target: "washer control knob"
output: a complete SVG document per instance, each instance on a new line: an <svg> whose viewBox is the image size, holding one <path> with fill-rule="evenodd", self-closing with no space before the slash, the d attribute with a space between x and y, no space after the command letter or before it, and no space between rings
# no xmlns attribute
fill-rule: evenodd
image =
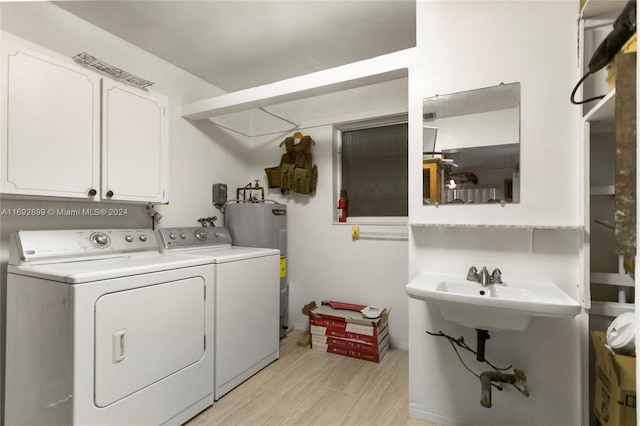
<svg viewBox="0 0 640 426"><path fill-rule="evenodd" d="M202 242L206 241L207 237L206 233L202 230L197 230L194 235L196 239Z"/></svg>
<svg viewBox="0 0 640 426"><path fill-rule="evenodd" d="M169 234L169 238L171 239L175 239L176 238L176 234L172 232L172 233Z"/></svg>
<svg viewBox="0 0 640 426"><path fill-rule="evenodd" d="M216 232L214 233L214 237L218 238L219 237L223 234L220 234L222 233Z"/></svg>
<svg viewBox="0 0 640 426"><path fill-rule="evenodd" d="M147 236L145 234L141 234L143 235L140 235L139 239L144 242L147 241Z"/></svg>
<svg viewBox="0 0 640 426"><path fill-rule="evenodd" d="M125 238L126 241L128 242L132 242L134 238L132 238L134 237L130 235L126 235Z"/></svg>
<svg viewBox="0 0 640 426"><path fill-rule="evenodd" d="M180 235L181 239L186 239L187 237L185 233L181 233Z"/></svg>
<svg viewBox="0 0 640 426"><path fill-rule="evenodd" d="M90 239L93 245L103 248L109 245L110 241L109 237L106 234L102 233L95 233L91 235Z"/></svg>

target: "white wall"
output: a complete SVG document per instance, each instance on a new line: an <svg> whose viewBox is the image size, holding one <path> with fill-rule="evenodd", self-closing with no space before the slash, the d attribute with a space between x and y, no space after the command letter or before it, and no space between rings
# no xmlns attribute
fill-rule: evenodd
<svg viewBox="0 0 640 426"><path fill-rule="evenodd" d="M486 359L499 366L511 365L525 371L531 396L527 399L508 385L503 392L493 391L493 408L489 409L480 406L480 384L478 379L466 371L445 339L430 336L425 333L442 331L456 338L463 336L467 344L476 349L476 330L444 320L437 306L416 300L410 300L410 401L413 416L447 424L463 424L556 425L581 424L582 385L581 348L582 318L568 320L534 318L524 332L490 332L491 339L486 342ZM512 279L527 279L554 282L569 294L576 297L580 266L581 230L535 230L532 236L527 229L448 228L444 229L421 227L412 229L416 246L410 249L411 266L426 271L455 273L463 277L470 266L493 268L500 267L505 283ZM464 360L477 374L490 369L487 365L477 362L471 354L465 352Z"/></svg>
<svg viewBox="0 0 640 426"><path fill-rule="evenodd" d="M414 223L495 224L566 226L581 226L580 152L577 141L578 111L569 102L569 96L576 79L576 31L577 5L571 2L522 1L518 2L418 2L418 62L410 75L410 161L410 221ZM409 304L410 392L411 414L416 417L446 424L581 425L588 410L584 403L583 360L586 343L585 314L570 320L534 319L524 332L492 332L486 347L486 358L499 366L511 365L526 372L531 397L526 398L509 386L502 392L493 391L493 409L480 406L480 382L460 364L447 340L426 335L425 331L442 331L456 338L462 336L472 348L476 348L476 331L443 319L437 307L412 299ZM504 206L444 206L439 208L422 206L419 151L422 147L420 123L421 97L495 85L502 82L521 82L521 175L522 195L520 204ZM413 226L409 248L409 280L423 270L465 275L469 266L501 268L504 279L535 279L552 281L580 302L582 229L554 229L464 228ZM463 355L469 366L478 373L489 369L471 357Z"/></svg>
<svg viewBox="0 0 640 426"><path fill-rule="evenodd" d="M362 240L351 241L351 224L336 224L337 200L333 176L333 126L328 124L298 129L305 135L311 136L317 144L312 147L312 154L319 171L318 187L314 195L303 195L292 191L283 196L278 188L266 190L266 197L288 205L288 276L290 284L290 323L297 329L308 329L308 318L301 313L301 308L310 301L335 300L392 308L389 322L391 346L408 348L408 331L407 300L404 288L407 282L407 241ZM346 121L361 120L382 115L406 112L407 79L357 89L341 95L345 99L350 99L348 107L338 101L336 95L315 97L312 102L296 103L297 109L278 109L285 118L295 114L306 115L300 111L300 107L313 108L313 116L322 122L336 124ZM277 146L287 136L292 136L290 132L252 138L252 179L260 179L262 185L267 185L264 168L278 165L285 148ZM387 232L406 232L406 225L384 227ZM361 231L384 229L380 227L361 225ZM357 93L361 101L353 103L353 93Z"/></svg>
<svg viewBox="0 0 640 426"><path fill-rule="evenodd" d="M578 207L578 174L580 157L577 148L577 108L567 101L576 80L577 66L576 52L577 8L573 3L565 1L419 1L417 7L418 18L416 60L410 76L410 111L420 113L420 98L496 85L502 82L521 82L521 203L504 208L494 205L473 206L473 223L483 223L531 225L580 225L582 216ZM421 190L417 185L410 188L410 214L412 222L469 224L470 216L467 209L423 208L419 194ZM410 182L418 182L420 171L419 144L413 144L410 156ZM410 137L420 138L417 127L410 129ZM419 126L418 115L412 125Z"/></svg>
<svg viewBox="0 0 640 426"><path fill-rule="evenodd" d="M206 121L190 122L180 116L180 106L185 102L223 93L219 89L172 65L90 24L47 2L23 2L13 3L1 2L0 7L1 40L21 44L33 50L39 50L64 59L81 52L86 52L113 65L157 83L150 89L169 97L170 177L170 204L156 207L163 216L159 226L198 226L196 219L203 216L220 215L211 205L211 183L223 181L235 186L245 181L249 167L248 155L249 141L224 131ZM0 217L0 299L4 302L8 236L17 229L106 228L125 228L130 227L151 228L152 224L143 207L138 205L116 205L128 208L129 215L115 219L83 217L48 217L44 220L37 218ZM0 209L40 207L55 208L72 208L91 207L91 203L75 202L10 200L2 199ZM4 306L0 304L0 326L4 343ZM0 356L1 366L4 352L3 347Z"/></svg>

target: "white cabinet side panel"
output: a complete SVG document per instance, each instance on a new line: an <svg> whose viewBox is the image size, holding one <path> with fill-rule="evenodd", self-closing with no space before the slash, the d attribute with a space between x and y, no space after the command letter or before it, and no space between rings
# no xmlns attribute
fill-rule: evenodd
<svg viewBox="0 0 640 426"><path fill-rule="evenodd" d="M72 346L70 289L68 285L50 282L34 278L9 274L7 283L7 315L5 425L40 424L71 424L72 384Z"/></svg>

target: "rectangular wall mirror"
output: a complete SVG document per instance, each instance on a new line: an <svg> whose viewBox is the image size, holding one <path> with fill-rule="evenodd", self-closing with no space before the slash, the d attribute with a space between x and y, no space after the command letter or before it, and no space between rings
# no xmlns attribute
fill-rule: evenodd
<svg viewBox="0 0 640 426"><path fill-rule="evenodd" d="M468 91L436 96L423 99L423 205L461 205L495 203L518 203L520 199L520 83L511 83Z"/></svg>

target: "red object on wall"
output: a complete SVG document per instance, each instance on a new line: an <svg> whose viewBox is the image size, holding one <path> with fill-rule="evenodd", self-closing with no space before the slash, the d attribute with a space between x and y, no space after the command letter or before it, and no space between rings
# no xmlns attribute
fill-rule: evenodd
<svg viewBox="0 0 640 426"><path fill-rule="evenodd" d="M339 209L338 220L340 222L346 222L347 217L348 201L347 194L346 190L341 190L340 193L340 197L338 201L338 211Z"/></svg>

